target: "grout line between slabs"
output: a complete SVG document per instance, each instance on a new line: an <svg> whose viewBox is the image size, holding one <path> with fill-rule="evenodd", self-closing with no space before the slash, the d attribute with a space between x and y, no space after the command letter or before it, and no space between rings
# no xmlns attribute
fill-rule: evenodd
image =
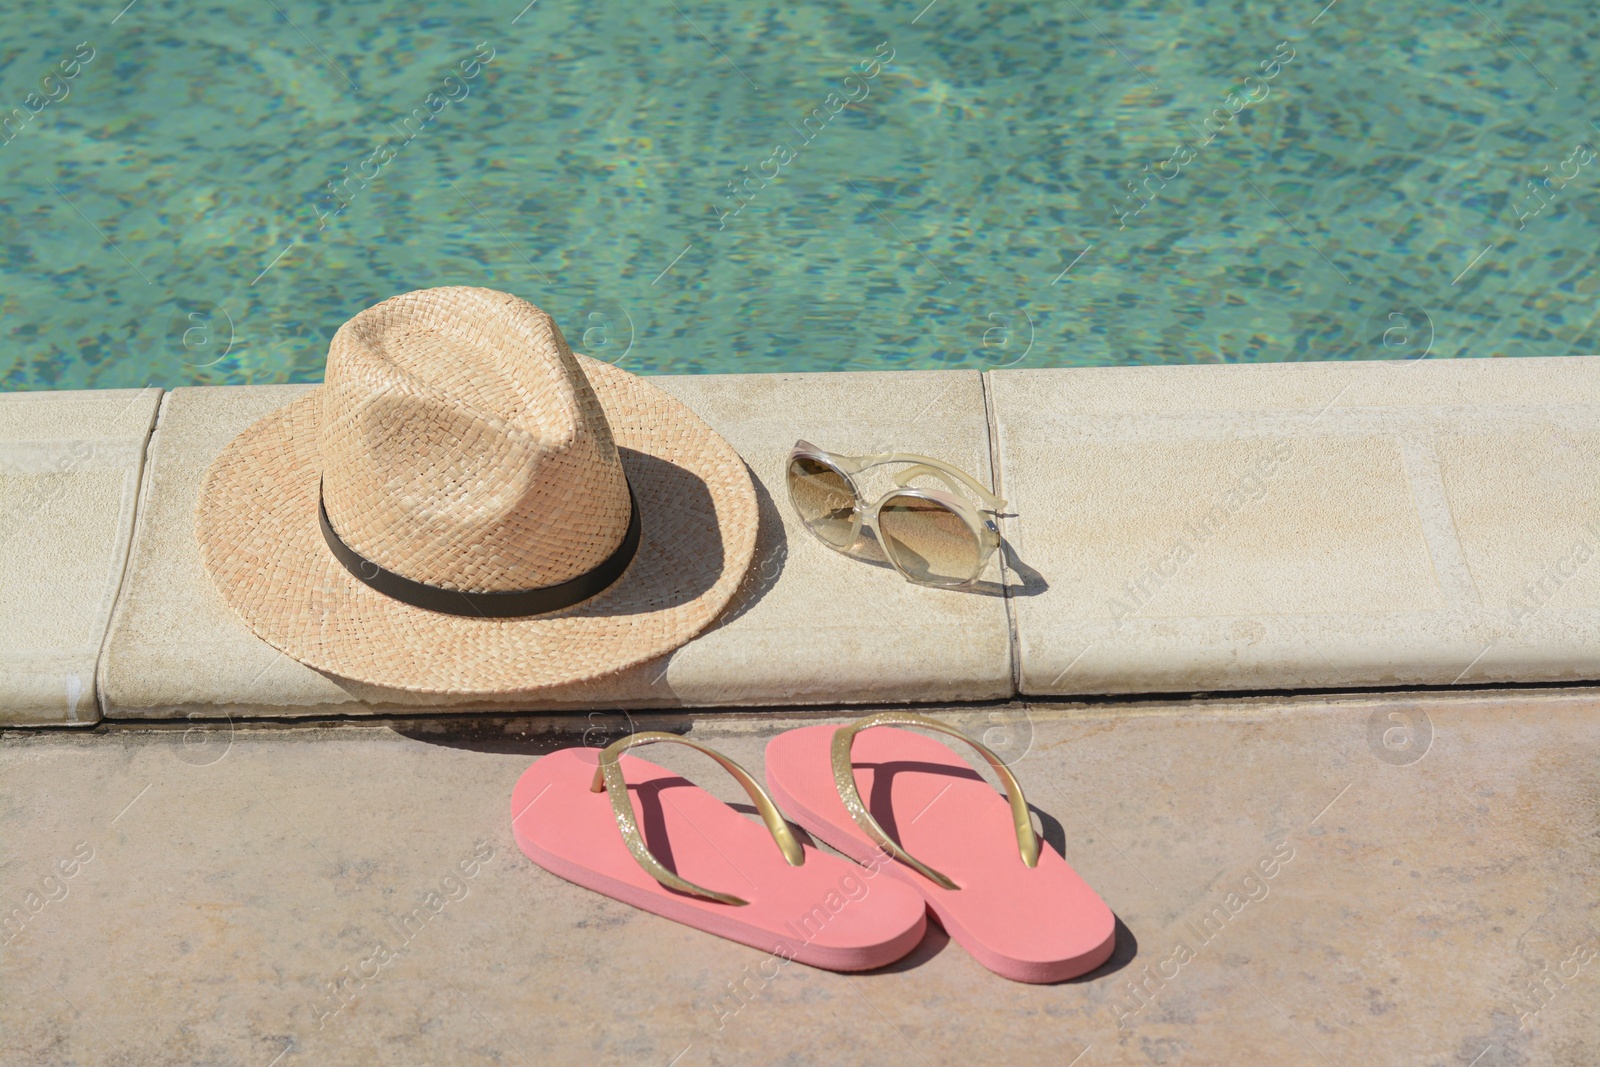
<svg viewBox="0 0 1600 1067"><path fill-rule="evenodd" d="M1019 637L1014 599L1011 589L1012 573L1005 553L1010 544L1003 544L999 553L1001 576L1007 624L1008 652L1012 689L1012 699L1019 699L1021 692ZM1004 499L1006 495L998 436L999 429L995 414L990 370L979 374L987 432L991 488L996 495ZM1009 527L1013 524L996 516L996 524Z"/></svg>
<svg viewBox="0 0 1600 1067"><path fill-rule="evenodd" d="M145 497L150 488L151 452L159 425L171 391L149 385L157 391L157 403L145 428L142 446L139 450L131 516L127 524L127 537L111 595L111 601L90 678L95 706L95 723L103 720L108 706L105 698L103 676L115 623L128 587L129 569L133 565L134 549L145 513Z"/></svg>

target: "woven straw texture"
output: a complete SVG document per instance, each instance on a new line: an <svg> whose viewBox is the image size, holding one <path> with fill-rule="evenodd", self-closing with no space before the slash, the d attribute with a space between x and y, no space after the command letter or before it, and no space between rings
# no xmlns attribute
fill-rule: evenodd
<svg viewBox="0 0 1600 1067"><path fill-rule="evenodd" d="M515 296L485 289L457 287L409 292L362 312L342 326L330 343L320 429L324 498L332 524L349 547L381 566L427 584L479 592L545 587L584 573L608 557L622 541L629 515L627 489L605 415L558 329L547 314Z"/></svg>
<svg viewBox="0 0 1600 1067"><path fill-rule="evenodd" d="M756 493L743 463L728 443L678 401L636 376L571 352L548 316L517 298L483 289L451 288L410 292L360 314L335 335L324 386L249 427L225 448L207 472L195 512L202 559L220 595L259 637L317 670L375 685L440 694L507 694L588 680L644 661L681 645L709 625L731 599L751 563L757 530ZM474 591L538 588L586 571L613 552L627 526L627 484L632 486L642 519L642 539L632 564L611 588L570 609L529 618L489 619L440 614L392 600L357 581L330 554L317 523L319 479L331 522L350 546L386 568L422 582Z"/></svg>

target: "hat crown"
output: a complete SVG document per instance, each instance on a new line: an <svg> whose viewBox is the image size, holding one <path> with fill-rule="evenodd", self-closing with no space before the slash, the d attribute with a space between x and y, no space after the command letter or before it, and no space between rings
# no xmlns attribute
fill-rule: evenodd
<svg viewBox="0 0 1600 1067"><path fill-rule="evenodd" d="M628 488L606 416L582 368L549 314L509 294L469 286L408 292L359 313L340 328L329 346L320 435L323 501L331 524L344 543L371 562L414 581L471 592L501 592L549 587L586 573L608 558L622 542L631 513Z"/></svg>

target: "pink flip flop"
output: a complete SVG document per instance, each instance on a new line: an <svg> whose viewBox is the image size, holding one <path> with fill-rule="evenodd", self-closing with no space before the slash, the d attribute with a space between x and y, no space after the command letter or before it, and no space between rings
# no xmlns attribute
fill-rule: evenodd
<svg viewBox="0 0 1600 1067"><path fill-rule="evenodd" d="M1087 973L1108 960L1115 945L1115 917L1094 890L1052 849L1040 849L1019 784L996 754L947 725L910 712L887 712L866 717L848 726L816 726L787 731L770 741L765 752L770 790L798 824L847 856L918 890L948 933L988 969L1004 977L1030 983L1055 982ZM959 738L980 751L1004 783L1008 796L999 796L978 773L937 741L903 730L870 728L895 725L914 726Z"/></svg>
<svg viewBox="0 0 1600 1067"><path fill-rule="evenodd" d="M878 878L854 864L799 843L767 793L740 765L703 745L673 734L643 731L601 750L569 748L540 758L521 776L512 793L513 834L520 848L535 863L562 878L650 912L790 960L835 971L868 970L894 962L911 951L926 933L926 907L920 896L899 882ZM664 741L685 744L713 758L744 787L764 821L766 829L675 773L622 752L634 746Z"/></svg>

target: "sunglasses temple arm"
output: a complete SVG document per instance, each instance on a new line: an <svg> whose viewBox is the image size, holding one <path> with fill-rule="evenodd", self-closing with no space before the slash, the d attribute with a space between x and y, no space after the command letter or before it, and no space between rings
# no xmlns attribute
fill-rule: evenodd
<svg viewBox="0 0 1600 1067"><path fill-rule="evenodd" d="M796 449L804 448L826 457L842 470L850 474L859 473L871 467L891 463L909 463L919 465L899 474L895 479L895 483L902 486L921 474L933 474L941 478L951 489L956 487L949 481L952 477L975 493L988 508L997 512L1005 511L1007 501L995 495L975 479L961 470L935 458L913 453L889 453L858 456L847 456L828 452L806 442L797 442Z"/></svg>
<svg viewBox="0 0 1600 1067"><path fill-rule="evenodd" d="M896 474L893 480L894 484L901 487L908 487L913 480L926 475L933 477L942 482L947 489L958 497L961 497L961 484L956 479L932 466L923 464L910 467Z"/></svg>
<svg viewBox="0 0 1600 1067"><path fill-rule="evenodd" d="M949 478L955 478L977 495L988 508L997 512L1003 511L1008 504L1005 500L996 496L974 478L957 468L930 457L905 453L893 453L882 456L862 457L871 460L871 464L899 462L918 464L896 475L895 484L903 486L915 478L924 474L931 474L940 478L953 488Z"/></svg>

